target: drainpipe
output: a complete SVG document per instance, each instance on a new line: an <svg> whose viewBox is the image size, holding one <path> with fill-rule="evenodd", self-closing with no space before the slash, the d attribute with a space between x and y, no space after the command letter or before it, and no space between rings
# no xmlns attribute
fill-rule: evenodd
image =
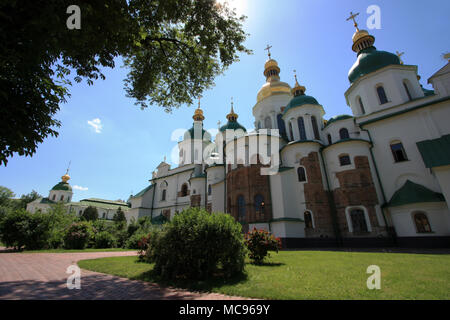
<svg viewBox="0 0 450 320"><path fill-rule="evenodd" d="M152 221L153 214L154 204L155 193L157 185L155 182L153 189L152 203L151 208L151 214L150 219L151 217L151 223Z"/></svg>
<svg viewBox="0 0 450 320"><path fill-rule="evenodd" d="M374 143L371 137L370 131L368 129L364 129L362 125L357 125L360 127L361 131L363 131L367 132L369 139L370 143L370 147L369 149L372 161L374 165L377 178L381 191L383 200L383 204L381 206L381 210L382 214L388 233L392 238L395 244L396 242L396 237L394 232L390 231L390 227L388 224L385 214L383 206L387 203L387 201L384 189L381 180L373 152Z"/></svg>
<svg viewBox="0 0 450 320"><path fill-rule="evenodd" d="M342 236L341 236L338 224L337 216L337 212L335 203L331 188L329 182L327 169L326 164L323 157L323 147L319 148L319 153L321 158L324 171L326 180L327 188L327 192L328 200L330 205L333 228L335 233L337 246L340 247L342 246Z"/></svg>

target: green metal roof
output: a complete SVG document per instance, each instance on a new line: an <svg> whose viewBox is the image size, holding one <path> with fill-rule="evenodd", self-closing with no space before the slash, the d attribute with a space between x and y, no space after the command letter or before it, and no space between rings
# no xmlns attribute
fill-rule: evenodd
<svg viewBox="0 0 450 320"><path fill-rule="evenodd" d="M135 195L131 197L134 197L132 198L141 197L143 195L149 190L153 187L155 186L153 185L151 185L147 187L142 190Z"/></svg>
<svg viewBox="0 0 450 320"><path fill-rule="evenodd" d="M427 168L431 168L450 164L450 134L436 139L430 140L421 141L416 143L420 153Z"/></svg>
<svg viewBox="0 0 450 320"><path fill-rule="evenodd" d="M51 200L48 198L41 198L39 202L39 203L46 204L53 204L57 202Z"/></svg>
<svg viewBox="0 0 450 320"><path fill-rule="evenodd" d="M194 133L195 135L194 127L192 127L188 130L187 130L184 136L185 139L194 139ZM203 129L203 127L202 126L201 139L211 140L211 136L210 135L207 131Z"/></svg>
<svg viewBox="0 0 450 320"><path fill-rule="evenodd" d="M400 60L398 56L392 53L384 51L379 51L373 46L362 50L358 54L357 60L350 70L348 76L349 81L352 83L362 76L366 75L382 68L389 65L400 65Z"/></svg>
<svg viewBox="0 0 450 320"><path fill-rule="evenodd" d="M246 128L239 123L240 122L234 121L228 121L227 124L226 124L219 129L221 133L228 129L231 130L236 130L241 129L245 132L247 132Z"/></svg>
<svg viewBox="0 0 450 320"><path fill-rule="evenodd" d="M72 187L66 182L62 182L62 181L60 182L53 187L52 190L57 190L68 191L72 191Z"/></svg>
<svg viewBox="0 0 450 320"><path fill-rule="evenodd" d="M433 95L435 94L434 90L430 90L422 87L422 86L421 84L421 88L423 92L426 97L429 96Z"/></svg>
<svg viewBox="0 0 450 320"><path fill-rule="evenodd" d="M90 199L86 199L80 200L79 204L85 206L93 206L106 209L118 209L120 206L123 210L128 208L128 204L123 202L114 201L102 199L94 198L88 198ZM72 203L75 204L77 203Z"/></svg>
<svg viewBox="0 0 450 320"><path fill-rule="evenodd" d="M314 97L302 94L300 94L291 99L291 100L284 110L283 115L285 115L288 111L288 110L307 104L316 105L320 105L316 99Z"/></svg>
<svg viewBox="0 0 450 320"><path fill-rule="evenodd" d="M330 118L327 122L325 126L326 127L331 124L338 121L347 119L352 118L354 117L350 115L337 115L337 116Z"/></svg>
<svg viewBox="0 0 450 320"><path fill-rule="evenodd" d="M423 186L407 180L403 186L395 192L388 204L389 207L399 206L407 204L427 202L440 202L445 201L444 196L440 193L435 192Z"/></svg>

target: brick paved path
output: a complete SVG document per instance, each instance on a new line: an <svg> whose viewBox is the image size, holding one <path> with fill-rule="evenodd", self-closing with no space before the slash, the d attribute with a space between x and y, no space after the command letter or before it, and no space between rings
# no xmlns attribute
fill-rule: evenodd
<svg viewBox="0 0 450 320"><path fill-rule="evenodd" d="M130 280L118 277L85 270L81 270L81 289L69 290L66 285L67 277L66 270L68 266L80 260L116 256L126 256L135 255L135 252L97 252L75 253L10 253L0 252L0 300L11 299L134 299L154 300L159 299L201 299L205 300L216 299L240 299L218 294L195 293L173 288L164 288L155 284L134 280Z"/></svg>

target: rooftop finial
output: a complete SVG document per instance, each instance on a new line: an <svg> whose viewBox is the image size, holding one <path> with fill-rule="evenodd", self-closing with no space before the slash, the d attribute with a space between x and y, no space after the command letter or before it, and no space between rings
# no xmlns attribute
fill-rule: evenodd
<svg viewBox="0 0 450 320"><path fill-rule="evenodd" d="M200 109L200 101L202 97L201 94L198 98L198 109Z"/></svg>
<svg viewBox="0 0 450 320"><path fill-rule="evenodd" d="M396 51L396 55L397 55L400 61L400 64L403 64L403 61L401 60L401 56L404 55L404 52L402 52Z"/></svg>
<svg viewBox="0 0 450 320"><path fill-rule="evenodd" d="M354 14L353 12L350 12L350 17L346 19L347 21L352 20L353 20L354 24L355 27L358 32L359 32L358 24L357 23L355 19L359 14L359 13Z"/></svg>
<svg viewBox="0 0 450 320"><path fill-rule="evenodd" d="M295 79L296 85L298 85L297 75L296 74L296 70L295 69L293 70Z"/></svg>
<svg viewBox="0 0 450 320"><path fill-rule="evenodd" d="M68 174L70 167L71 163L71 159L69 162L69 164L66 171L66 176Z"/></svg>
<svg viewBox="0 0 450 320"><path fill-rule="evenodd" d="M268 45L267 46L264 50L267 50L268 51L268 55L269 59L271 59L271 55L270 50L272 47L273 46Z"/></svg>
<svg viewBox="0 0 450 320"><path fill-rule="evenodd" d="M231 97L231 112L234 113L233 107L234 105L233 101L233 97Z"/></svg>

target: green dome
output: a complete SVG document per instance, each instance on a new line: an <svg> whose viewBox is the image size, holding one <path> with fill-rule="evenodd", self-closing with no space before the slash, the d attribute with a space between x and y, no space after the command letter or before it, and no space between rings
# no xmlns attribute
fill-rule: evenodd
<svg viewBox="0 0 450 320"><path fill-rule="evenodd" d="M333 117L328 120L325 126L325 127L329 125L334 122L347 119L352 118L354 117L350 115L339 115L334 117Z"/></svg>
<svg viewBox="0 0 450 320"><path fill-rule="evenodd" d="M57 190L68 191L72 191L72 187L66 182L60 182L51 189L53 190Z"/></svg>
<svg viewBox="0 0 450 320"><path fill-rule="evenodd" d="M362 50L358 54L357 60L350 70L348 76L349 81L352 83L360 77L368 74L389 65L401 65L400 60L397 55L389 52L383 51L379 51L373 46Z"/></svg>
<svg viewBox="0 0 450 320"><path fill-rule="evenodd" d="M283 113L283 115L287 113L289 109L290 109L307 104L318 105L320 104L318 102L314 97L302 94L301 95L295 96L289 103L285 109Z"/></svg>
<svg viewBox="0 0 450 320"><path fill-rule="evenodd" d="M188 129L184 135L184 139L194 139L194 127L191 127L189 130ZM211 140L211 136L210 135L207 131L202 128L202 134L201 132L202 139L208 140L209 141Z"/></svg>
<svg viewBox="0 0 450 320"><path fill-rule="evenodd" d="M228 129L232 130L236 130L241 129L245 132L247 132L246 128L240 124L236 121L228 121L227 124L226 124L219 129L221 133Z"/></svg>

